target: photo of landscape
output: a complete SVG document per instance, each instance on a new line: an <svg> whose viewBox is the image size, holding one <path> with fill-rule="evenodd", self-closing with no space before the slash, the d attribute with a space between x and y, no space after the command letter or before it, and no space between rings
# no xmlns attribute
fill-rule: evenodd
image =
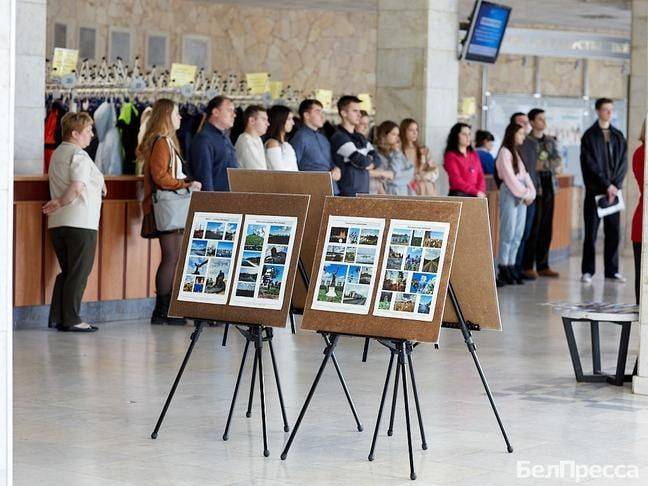
<svg viewBox="0 0 648 486"><path fill-rule="evenodd" d="M413 231L412 239L410 245L411 246L418 246L418 247L422 246L423 238L424 240L425 230L418 230L418 229Z"/></svg>
<svg viewBox="0 0 648 486"><path fill-rule="evenodd" d="M382 291L380 295L380 299L379 301L378 308L382 310L389 310L391 305L393 294L390 292L386 292Z"/></svg>
<svg viewBox="0 0 648 486"><path fill-rule="evenodd" d="M329 240L330 243L347 243L348 228L342 227L332 227L331 230Z"/></svg>
<svg viewBox="0 0 648 486"><path fill-rule="evenodd" d="M399 312L414 312L415 308L415 296L411 294L402 294L398 293L400 294L395 294L395 298L394 303L393 310Z"/></svg>
<svg viewBox="0 0 648 486"><path fill-rule="evenodd" d="M254 251L262 251L265 237L266 226L262 225L249 225L246 232L245 239L244 249Z"/></svg>
<svg viewBox="0 0 648 486"><path fill-rule="evenodd" d="M355 261L357 249L356 247L350 246L352 247L347 247L346 250L345 254L344 261L348 263L354 263Z"/></svg>
<svg viewBox="0 0 648 486"><path fill-rule="evenodd" d="M426 231L423 243L423 247L436 248L442 248L443 243L444 233L436 231Z"/></svg>
<svg viewBox="0 0 648 486"><path fill-rule="evenodd" d="M423 249L416 247L408 247L407 255L405 259L404 270L409 271L419 271L421 266L422 257Z"/></svg>
<svg viewBox="0 0 648 486"><path fill-rule="evenodd" d="M344 260L345 250L345 246L341 245L328 245L326 250L326 254L325 259L327 261L337 262L341 262Z"/></svg>
<svg viewBox="0 0 648 486"><path fill-rule="evenodd" d="M409 245L411 240L412 232L411 230L401 229L394 229L392 234L390 243L394 245Z"/></svg>
<svg viewBox="0 0 648 486"><path fill-rule="evenodd" d="M359 244L364 245L368 245L375 246L378 244L378 240L380 232L378 229L373 229L363 228L360 233Z"/></svg>
<svg viewBox="0 0 648 486"><path fill-rule="evenodd" d="M238 224L234 223L227 223L224 233L224 240L231 241L233 241L238 227Z"/></svg>
<svg viewBox="0 0 648 486"><path fill-rule="evenodd" d="M344 291L342 303L346 304L355 305L365 305L368 298L369 286L347 284L344 289Z"/></svg>
<svg viewBox="0 0 648 486"><path fill-rule="evenodd" d="M356 284L360 283L360 266L350 265L348 268L347 278L347 282L352 284Z"/></svg>
<svg viewBox="0 0 648 486"><path fill-rule="evenodd" d="M214 239L219 240L223 239L225 223L217 222L208 222L206 227L205 238L210 239Z"/></svg>
<svg viewBox="0 0 648 486"><path fill-rule="evenodd" d="M348 239L347 243L350 244L354 245L358 244L359 240L360 229L358 228L350 228L348 231Z"/></svg>
<svg viewBox="0 0 648 486"><path fill-rule="evenodd" d="M344 286L348 268L348 265L338 264L326 264L323 269L323 273L318 292L317 300L327 302L342 303L342 293Z"/></svg>
<svg viewBox="0 0 648 486"><path fill-rule="evenodd" d="M210 257L212 257L216 255L216 251L218 242L215 240L208 240L205 256Z"/></svg>
<svg viewBox="0 0 648 486"><path fill-rule="evenodd" d="M401 270L403 265L403 258L407 247L399 246L390 246L389 251L387 265L387 269L397 270Z"/></svg>
<svg viewBox="0 0 648 486"><path fill-rule="evenodd" d="M233 258L233 242L226 241L222 241L218 243L215 257L228 258Z"/></svg>
<svg viewBox="0 0 648 486"><path fill-rule="evenodd" d="M206 256L207 242L206 240L193 240L191 244L190 253L190 255L199 256Z"/></svg>
<svg viewBox="0 0 648 486"><path fill-rule="evenodd" d="M186 275L183 284L183 291L186 292L192 292L195 280L195 277L190 275Z"/></svg>
<svg viewBox="0 0 648 486"><path fill-rule="evenodd" d="M365 264L373 264L375 259L375 254L376 252L374 248L358 248L356 254L356 263Z"/></svg>
<svg viewBox="0 0 648 486"><path fill-rule="evenodd" d="M270 244L274 244L287 245L290 240L291 227L287 226L271 226L269 231L268 242Z"/></svg>
<svg viewBox="0 0 648 486"><path fill-rule="evenodd" d="M385 273L382 290L385 290L399 292L405 292L407 284L407 274L401 271L388 270Z"/></svg>
<svg viewBox="0 0 648 486"><path fill-rule="evenodd" d="M258 267L261 262L261 252L245 251L244 250L242 260L242 264L241 262L242 267Z"/></svg>
<svg viewBox="0 0 648 486"><path fill-rule="evenodd" d="M419 296L419 302L417 310L417 313L421 314L425 314L429 315L431 310L432 298L432 296L428 295L423 295Z"/></svg>
<svg viewBox="0 0 648 486"><path fill-rule="evenodd" d="M426 248L423 254L423 265L421 269L422 272L433 273L437 273L439 270L439 265L441 250L436 248Z"/></svg>

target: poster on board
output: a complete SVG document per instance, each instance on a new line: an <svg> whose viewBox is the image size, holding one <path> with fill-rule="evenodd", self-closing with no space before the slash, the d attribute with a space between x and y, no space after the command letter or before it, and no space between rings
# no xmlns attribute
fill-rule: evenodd
<svg viewBox="0 0 648 486"><path fill-rule="evenodd" d="M241 214L198 212L194 213L185 261L183 267L183 276L177 300L218 304L225 304L228 296L232 274L234 256L237 248L242 218Z"/></svg>
<svg viewBox="0 0 648 486"><path fill-rule="evenodd" d="M328 221L325 244L316 281L317 285L312 307L319 310L359 314L368 314L375 283L385 223L384 219L356 217L331 216Z"/></svg>
<svg viewBox="0 0 648 486"><path fill-rule="evenodd" d="M252 307L271 309L282 309L283 301L297 225L297 218L293 217L254 215L246 215L242 235L241 249L237 261L234 283L234 289L230 298L229 304L233 306Z"/></svg>
<svg viewBox="0 0 648 486"><path fill-rule="evenodd" d="M449 223L392 219L390 223L380 277L378 296L375 302L373 314L378 316L409 319L432 322L437 301L439 281L447 244L450 227Z"/></svg>

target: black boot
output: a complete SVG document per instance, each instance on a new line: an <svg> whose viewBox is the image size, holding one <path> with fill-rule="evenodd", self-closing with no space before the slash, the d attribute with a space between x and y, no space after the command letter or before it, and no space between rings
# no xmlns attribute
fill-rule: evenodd
<svg viewBox="0 0 648 486"><path fill-rule="evenodd" d="M156 295L156 300L154 309L150 320L151 324L160 325L166 322L165 316L166 318L166 312L163 313L163 297L159 295Z"/></svg>
<svg viewBox="0 0 648 486"><path fill-rule="evenodd" d="M509 285L513 284L513 280L512 282L511 277L509 274L507 266L499 265L498 268L499 272L498 273L497 282L502 285L498 285L500 286Z"/></svg>
<svg viewBox="0 0 648 486"><path fill-rule="evenodd" d="M509 271L511 275L511 277L513 281L516 285L520 285L524 284L524 279L523 279L520 271L513 265L514 266L509 266Z"/></svg>
<svg viewBox="0 0 648 486"><path fill-rule="evenodd" d="M182 326L186 325L187 321L183 318L169 317L168 312L170 305L171 294L162 297L163 301L163 307L162 309L164 317L165 323L169 325L177 325Z"/></svg>

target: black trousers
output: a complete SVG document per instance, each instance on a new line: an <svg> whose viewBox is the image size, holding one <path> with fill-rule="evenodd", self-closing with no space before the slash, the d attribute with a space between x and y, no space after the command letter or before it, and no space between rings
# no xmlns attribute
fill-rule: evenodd
<svg viewBox="0 0 648 486"><path fill-rule="evenodd" d="M633 242L634 263L635 275L635 286L636 304L639 304L640 289L641 267L641 255L642 243Z"/></svg>
<svg viewBox="0 0 648 486"><path fill-rule="evenodd" d="M540 183L541 194L537 196L535 203L535 214L530 235L526 241L524 246L522 266L524 270L532 270L536 266L538 270L546 270L549 266L549 253L552 237L552 229L554 212L555 194L552 179L551 172L547 171L538 172Z"/></svg>
<svg viewBox="0 0 648 486"><path fill-rule="evenodd" d="M68 227L57 227L49 230L54 249L62 272L57 275L54 286L49 316L49 327L54 327L58 325L69 327L81 323L80 312L81 301L86 287L88 277L93 267L97 242L97 230Z"/></svg>
<svg viewBox="0 0 648 486"><path fill-rule="evenodd" d="M596 195L586 192L584 204L584 239L582 261L582 274L586 273L595 274L595 244L597 237L598 229L601 221L597 214L597 208L594 196ZM619 264L618 250L620 239L620 213L617 212L603 218L604 236L604 267L605 277L612 277L618 272Z"/></svg>

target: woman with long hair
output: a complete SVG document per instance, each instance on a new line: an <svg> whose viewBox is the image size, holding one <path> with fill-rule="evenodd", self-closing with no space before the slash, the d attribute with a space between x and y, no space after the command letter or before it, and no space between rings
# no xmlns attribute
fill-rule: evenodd
<svg viewBox="0 0 648 486"><path fill-rule="evenodd" d="M435 183L439 176L439 170L436 164L432 161L429 149L426 146L419 143L419 125L413 118L407 118L401 121L400 127L401 150L407 158L415 167L414 184L414 189L417 195L431 196L436 194L436 187Z"/></svg>
<svg viewBox="0 0 648 486"><path fill-rule="evenodd" d="M161 260L156 273L156 303L151 320L152 324L165 324L183 325L187 322L183 319L171 318L167 315L170 302L174 273L181 249L182 237L182 230L160 231L156 227L152 201L154 190L177 190L181 189L200 190L201 186L200 182L188 180L183 171L183 163L175 131L180 127L181 117L176 104L168 99L159 99L153 105L144 136L137 150L138 159L144 161L144 199L142 205L144 217L141 234L144 238L159 238L161 250Z"/></svg>
<svg viewBox="0 0 648 486"><path fill-rule="evenodd" d="M478 156L471 146L471 129L470 125L460 122L455 124L451 129L448 137L444 155L444 167L448 175L449 183L449 196L459 196L486 197L486 185L482 167Z"/></svg>
<svg viewBox="0 0 648 486"><path fill-rule="evenodd" d="M527 208L535 199L536 195L535 187L526 169L520 153L520 148L524 142L526 134L524 128L516 123L508 124L496 161L496 180L501 180L499 191L499 207L500 211L499 230L499 250L498 254L499 266L498 284L523 284L523 278L515 272L515 263L516 257L524 231Z"/></svg>
<svg viewBox="0 0 648 486"><path fill-rule="evenodd" d="M401 150L401 145L399 133L399 127L395 122L388 120L379 125L376 132L376 143L377 151L386 161L386 165L383 166L385 170L390 172L393 175L385 180L385 189L387 194L400 195L414 195L415 193L412 187L415 169L414 164L407 159Z"/></svg>
<svg viewBox="0 0 648 486"><path fill-rule="evenodd" d="M287 136L292 130L295 124L294 120L294 116L291 109L282 105L275 105L268 111L270 125L267 134L267 139L265 146L268 169L275 170L298 171L297 161L295 152L293 148L287 141Z"/></svg>
<svg viewBox="0 0 648 486"><path fill-rule="evenodd" d="M642 237L643 210L644 170L645 144L646 121L644 121L639 138L641 144L634 152L632 160L632 169L640 190L640 197L633 215L631 237L633 247L635 270L635 293L637 306L639 304L641 265Z"/></svg>

